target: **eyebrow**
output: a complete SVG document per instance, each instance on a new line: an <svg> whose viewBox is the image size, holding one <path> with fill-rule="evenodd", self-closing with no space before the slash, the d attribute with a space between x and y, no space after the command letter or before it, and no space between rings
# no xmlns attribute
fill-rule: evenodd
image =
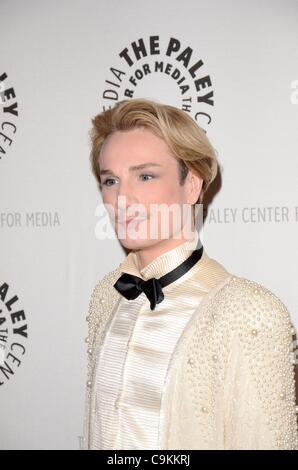
<svg viewBox="0 0 298 470"><path fill-rule="evenodd" d="M149 162L148 163L140 164L141 165L136 165L129 167L129 171L131 172L143 169L149 167L158 166L156 167L161 167L161 165L157 163ZM102 169L104 170L100 170L100 175L110 174L114 174L112 170L108 169Z"/></svg>

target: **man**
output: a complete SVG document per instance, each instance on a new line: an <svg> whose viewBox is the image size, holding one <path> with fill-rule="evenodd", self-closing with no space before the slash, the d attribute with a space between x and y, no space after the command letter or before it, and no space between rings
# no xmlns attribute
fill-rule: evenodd
<svg viewBox="0 0 298 470"><path fill-rule="evenodd" d="M207 189L216 176L218 166L215 152L205 133L185 112L173 107L142 99L123 101L93 119L91 163L120 244L129 252L123 262L97 283L91 298L88 318L88 379L87 384L84 441L84 449L298 449L295 394L293 336L295 332L289 313L279 298L265 287L253 281L230 274L219 262L208 256L200 241L194 218L197 204L202 202Z"/></svg>

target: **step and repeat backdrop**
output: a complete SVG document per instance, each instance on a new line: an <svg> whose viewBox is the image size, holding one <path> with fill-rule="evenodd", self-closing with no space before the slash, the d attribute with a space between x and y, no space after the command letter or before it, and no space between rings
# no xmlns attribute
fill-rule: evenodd
<svg viewBox="0 0 298 470"><path fill-rule="evenodd" d="M218 260L231 272L260 282L280 297L290 311L294 325L298 323L298 2L294 0L214 0L160 1L130 0L123 2L116 0L0 0L0 220L1 253L0 288L0 449L81 449L86 371L86 318L90 296L96 282L120 263L125 255L117 239L101 240L95 235L101 198L89 164L91 118L123 99L148 98L181 108L205 129L218 154L220 169L216 190L209 205L202 236L208 255Z"/></svg>

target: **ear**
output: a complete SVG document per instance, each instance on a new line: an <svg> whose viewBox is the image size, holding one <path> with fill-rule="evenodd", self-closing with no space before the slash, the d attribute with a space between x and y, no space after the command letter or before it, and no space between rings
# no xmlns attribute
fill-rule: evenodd
<svg viewBox="0 0 298 470"><path fill-rule="evenodd" d="M201 192L201 191L203 184L203 178L197 174L190 170L187 176L189 180L188 181L188 203L193 204L195 204L197 201Z"/></svg>

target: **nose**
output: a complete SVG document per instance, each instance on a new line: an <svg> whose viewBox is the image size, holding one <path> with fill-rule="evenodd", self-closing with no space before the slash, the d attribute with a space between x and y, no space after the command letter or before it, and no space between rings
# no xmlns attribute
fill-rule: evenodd
<svg viewBox="0 0 298 470"><path fill-rule="evenodd" d="M121 182L120 180L117 186L117 195L120 196L130 197L133 190L131 182L122 180Z"/></svg>
<svg viewBox="0 0 298 470"><path fill-rule="evenodd" d="M135 192L135 189L132 184L131 181L120 181L118 185L116 195L118 199L122 199L122 201L125 201L125 206L128 206L136 202L137 200Z"/></svg>
<svg viewBox="0 0 298 470"><path fill-rule="evenodd" d="M117 211L120 218L125 219L127 215L129 218L129 207L139 204L138 203L134 188L131 183L122 181L121 183L119 182L116 195L117 199L116 203L117 205Z"/></svg>

